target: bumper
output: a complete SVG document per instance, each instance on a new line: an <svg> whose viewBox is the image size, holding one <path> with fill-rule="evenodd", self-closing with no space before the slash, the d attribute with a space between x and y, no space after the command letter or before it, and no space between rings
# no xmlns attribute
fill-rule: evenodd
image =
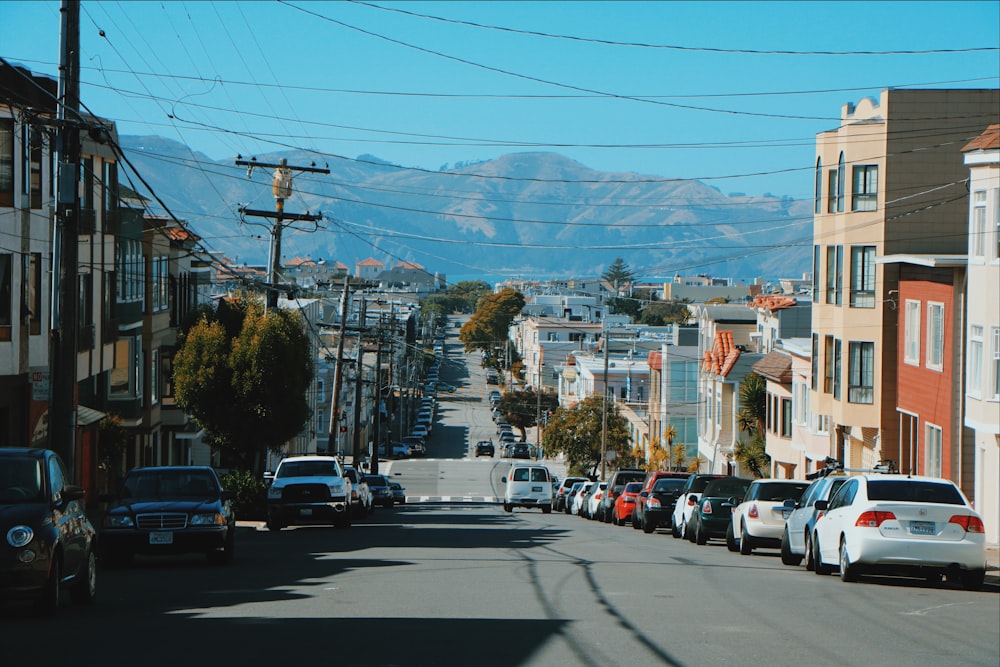
<svg viewBox="0 0 1000 667"><path fill-rule="evenodd" d="M775 546L779 546L784 529L784 524L765 524L759 521L747 520L745 524L748 535L753 539L755 543L764 546L768 545Z"/></svg>
<svg viewBox="0 0 1000 667"><path fill-rule="evenodd" d="M36 597L44 587L48 579L50 559L47 553L32 548L33 544L27 547L16 549L9 548L5 549L0 566L0 600L7 599L27 599ZM23 551L32 551L36 554L34 560L29 563L21 563L16 556Z"/></svg>
<svg viewBox="0 0 1000 667"><path fill-rule="evenodd" d="M715 515L709 516L701 515L700 519L702 530L707 536L715 538L725 537L732 519L731 515L727 515L723 517Z"/></svg>
<svg viewBox="0 0 1000 667"><path fill-rule="evenodd" d="M328 522L342 519L348 510L348 505L346 501L341 500L328 503L292 503L268 504L268 516L270 520L288 525L302 523Z"/></svg>
<svg viewBox="0 0 1000 667"><path fill-rule="evenodd" d="M193 529L155 531L126 529L106 529L101 534L100 542L106 553L133 553L149 555L168 555L206 552L224 548L229 530L235 530L235 526L206 526ZM169 534L170 543L156 543L157 537Z"/></svg>
<svg viewBox="0 0 1000 667"><path fill-rule="evenodd" d="M980 534L958 541L938 541L914 539L874 538L850 533L847 537L848 554L852 562L866 568L873 567L886 570L914 568L955 568L977 570L986 568L986 554L984 536Z"/></svg>
<svg viewBox="0 0 1000 667"><path fill-rule="evenodd" d="M661 508L657 509L649 508L647 507L644 512L644 519L650 524L659 527L672 527L672 517L673 513L671 510Z"/></svg>
<svg viewBox="0 0 1000 667"><path fill-rule="evenodd" d="M551 499L540 499L527 496L529 497L515 497L505 500L505 504L515 507L551 507Z"/></svg>

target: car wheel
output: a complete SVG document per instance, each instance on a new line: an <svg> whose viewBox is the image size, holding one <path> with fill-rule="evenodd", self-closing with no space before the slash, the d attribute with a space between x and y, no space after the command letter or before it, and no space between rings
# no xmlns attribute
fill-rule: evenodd
<svg viewBox="0 0 1000 667"><path fill-rule="evenodd" d="M543 504L542 509L543 514L550 514L552 510L552 509L551 505L544 505Z"/></svg>
<svg viewBox="0 0 1000 667"><path fill-rule="evenodd" d="M971 570L963 571L960 576L961 583L964 589L971 591L976 591L981 589L984 583L985 577L985 569L979 569L977 570Z"/></svg>
<svg viewBox="0 0 1000 667"><path fill-rule="evenodd" d="M695 527L694 536L694 540L697 545L707 545L707 536L704 530L701 522L699 521Z"/></svg>
<svg viewBox="0 0 1000 667"><path fill-rule="evenodd" d="M741 535L739 545L739 551L741 555L748 555L752 554L754 546L751 538L747 532L744 524L741 528Z"/></svg>
<svg viewBox="0 0 1000 667"><path fill-rule="evenodd" d="M52 555L52 559L48 578L36 601L36 608L40 614L48 616L55 614L59 607L60 599L61 565L58 554L54 552Z"/></svg>
<svg viewBox="0 0 1000 667"><path fill-rule="evenodd" d="M851 563L847 549L846 540L842 539L840 545L839 557L840 577L842 581L850 583L858 581L860 574L858 565Z"/></svg>
<svg viewBox="0 0 1000 667"><path fill-rule="evenodd" d="M656 523L648 519L648 517L644 516L641 523L641 527L644 533L649 534L653 533L656 528Z"/></svg>
<svg viewBox="0 0 1000 667"><path fill-rule="evenodd" d="M790 538L787 526L781 537L781 559L783 564L789 566L798 566L802 560L802 556L794 554L790 551Z"/></svg>
<svg viewBox="0 0 1000 667"><path fill-rule="evenodd" d="M804 539L804 548L805 567L807 571L814 571L815 562L813 558L812 541L809 533L806 533Z"/></svg>
<svg viewBox="0 0 1000 667"><path fill-rule="evenodd" d="M622 525L618 515L617 510L616 508L612 513L611 519L611 523L616 526Z"/></svg>
<svg viewBox="0 0 1000 667"><path fill-rule="evenodd" d="M269 531L280 531L284 526L279 522L270 518L268 518L266 522L266 526Z"/></svg>
<svg viewBox="0 0 1000 667"><path fill-rule="evenodd" d="M681 536L680 529L677 521L672 521L671 529L671 533L672 537L679 539Z"/></svg>
<svg viewBox="0 0 1000 667"><path fill-rule="evenodd" d="M508 513L512 512L512 507L510 504L504 503L503 508L504 511Z"/></svg>
<svg viewBox="0 0 1000 667"><path fill-rule="evenodd" d="M814 538L812 542L813 561L814 567L813 572L818 575L828 575L832 573L832 567L823 563L818 539Z"/></svg>
<svg viewBox="0 0 1000 667"><path fill-rule="evenodd" d="M88 604L92 603L96 594L97 586L97 580L96 555L92 548L87 552L82 571L77 574L70 592L71 598L75 603L82 604Z"/></svg>
<svg viewBox="0 0 1000 667"><path fill-rule="evenodd" d="M730 552L735 552L739 551L739 545L736 541L731 521L727 527L726 540L727 547Z"/></svg>
<svg viewBox="0 0 1000 667"><path fill-rule="evenodd" d="M687 523L684 530L685 537L690 543L695 543L694 520L693 516Z"/></svg>
<svg viewBox="0 0 1000 667"><path fill-rule="evenodd" d="M633 512L631 519L631 524L633 528L637 530L641 528L641 524L637 518L637 513Z"/></svg>

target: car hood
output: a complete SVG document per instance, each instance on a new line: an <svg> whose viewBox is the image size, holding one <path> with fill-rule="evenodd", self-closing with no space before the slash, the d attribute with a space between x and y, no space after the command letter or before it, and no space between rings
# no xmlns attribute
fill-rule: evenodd
<svg viewBox="0 0 1000 667"><path fill-rule="evenodd" d="M140 498L121 501L108 509L108 513L130 513L138 514L162 512L169 512L190 513L198 511L217 511L221 502L217 499L144 499Z"/></svg>
<svg viewBox="0 0 1000 667"><path fill-rule="evenodd" d="M296 484L329 484L335 480L342 484L349 484L350 480L345 477L333 476L322 476L313 475L309 476L296 476L275 478L271 484L276 488L281 488L285 486Z"/></svg>
<svg viewBox="0 0 1000 667"><path fill-rule="evenodd" d="M5 534L10 527L24 524L36 529L44 521L52 522L47 516L48 509L46 503L17 503L0 505L0 530Z"/></svg>

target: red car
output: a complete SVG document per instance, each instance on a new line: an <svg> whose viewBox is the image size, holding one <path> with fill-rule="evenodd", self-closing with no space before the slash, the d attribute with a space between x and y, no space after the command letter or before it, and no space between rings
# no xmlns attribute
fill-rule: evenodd
<svg viewBox="0 0 1000 667"><path fill-rule="evenodd" d="M631 522L633 512L635 508L637 498L643 486L642 482L630 482L625 487L621 494L615 499L611 520L614 525L621 526Z"/></svg>

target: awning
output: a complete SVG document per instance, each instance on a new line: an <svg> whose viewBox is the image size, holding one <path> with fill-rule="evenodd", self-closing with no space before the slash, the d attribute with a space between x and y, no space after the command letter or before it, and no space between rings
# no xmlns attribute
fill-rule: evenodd
<svg viewBox="0 0 1000 667"><path fill-rule="evenodd" d="M80 405L77 407L76 422L76 426L88 426L98 422L106 416L106 413Z"/></svg>

